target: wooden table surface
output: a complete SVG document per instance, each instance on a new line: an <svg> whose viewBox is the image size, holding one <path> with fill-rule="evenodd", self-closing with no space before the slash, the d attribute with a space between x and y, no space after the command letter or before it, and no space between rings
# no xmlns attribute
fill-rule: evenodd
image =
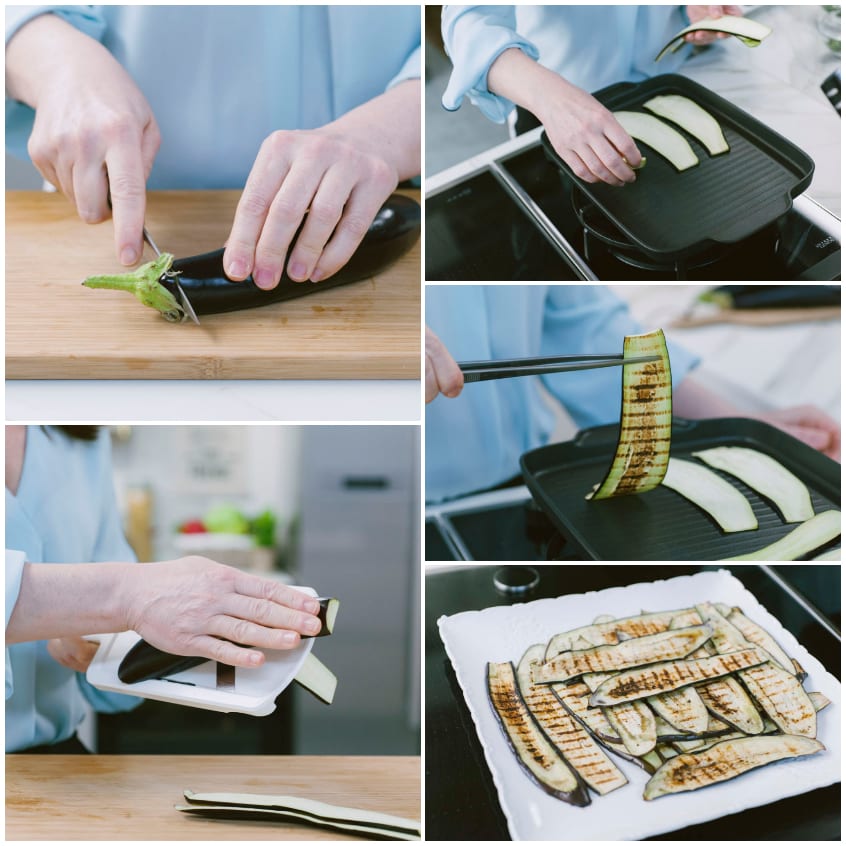
<svg viewBox="0 0 846 846"><path fill-rule="evenodd" d="M420 244L377 277L293 300L247 311L202 317L202 325L170 324L125 292L84 289L79 283L88 275L123 271L115 257L111 222L90 226L80 221L63 195L9 190L6 194L6 378L13 379L420 379ZM218 249L226 240L239 196L238 191L149 191L146 219L148 229L160 248L181 257ZM408 195L419 198L419 191L405 191ZM145 261L153 256L146 247Z"/></svg>
<svg viewBox="0 0 846 846"><path fill-rule="evenodd" d="M420 820L420 757L405 756L162 756L128 755L6 755L6 840L356 840L361 838L333 831L290 823L204 819L176 811L173 805L184 804L183 791L208 792L237 792L300 796L339 805L362 808Z"/></svg>

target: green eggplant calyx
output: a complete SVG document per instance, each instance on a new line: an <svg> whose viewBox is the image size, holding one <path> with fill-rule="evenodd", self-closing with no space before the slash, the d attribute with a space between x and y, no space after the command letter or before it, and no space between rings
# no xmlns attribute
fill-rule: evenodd
<svg viewBox="0 0 846 846"><path fill-rule="evenodd" d="M183 309L172 293L159 282L163 277L170 278L176 276L170 269L175 257L168 253L163 253L153 261L146 263L131 271L122 274L98 275L89 277L82 282L84 286L95 289L123 290L131 293L144 305L158 311L168 320L173 322L180 321L184 315Z"/></svg>

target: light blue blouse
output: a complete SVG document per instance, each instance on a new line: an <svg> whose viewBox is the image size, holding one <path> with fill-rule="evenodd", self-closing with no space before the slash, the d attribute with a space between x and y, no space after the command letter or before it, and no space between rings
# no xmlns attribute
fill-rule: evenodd
<svg viewBox="0 0 846 846"><path fill-rule="evenodd" d="M136 560L123 535L112 483L108 434L104 430L95 443L72 440L56 429L29 426L27 432L23 469L16 496L5 490L6 568L5 612L7 625L18 598L24 563L71 563ZM85 681L84 676L62 666L48 654L45 641L15 644L6 648L5 675L5 733L7 753L71 738L84 714L85 699L98 711L110 713L130 710L141 701L134 697L97 691Z"/></svg>
<svg viewBox="0 0 846 846"><path fill-rule="evenodd" d="M513 103L490 92L487 87L487 75L492 62L507 49L515 47L590 93L616 82L637 81L662 73L675 73L691 50L690 45L654 63L655 55L677 32L689 23L682 6L533 5L527 5L444 6L442 20L443 41L454 68L442 101L447 110L456 110L466 95L491 120L502 123L514 107Z"/></svg>
<svg viewBox="0 0 846 846"><path fill-rule="evenodd" d="M43 11L53 11L87 34L101 41L127 70L149 102L161 130L162 143L147 185L152 189L242 189L263 140L277 129L308 129L322 126L406 79L420 77L420 6L297 6L293 5L231 6L105 5L87 6L6 7L6 41L27 21ZM6 99L6 143L9 151L23 158L35 113L28 106Z"/></svg>
<svg viewBox="0 0 846 846"><path fill-rule="evenodd" d="M619 421L622 368L607 368L595 370L467 384L458 398L438 397L426 407L425 450L426 500L435 502L494 486L518 474L520 454L546 443L554 427L554 415L541 393L542 386L561 402L580 428ZM644 331L634 320L624 303L605 287L592 285L557 285L485 286L429 285L426 297L426 323L440 338L456 361L573 354L621 353L623 336ZM669 344L674 386L698 363L696 357L677 345Z"/></svg>

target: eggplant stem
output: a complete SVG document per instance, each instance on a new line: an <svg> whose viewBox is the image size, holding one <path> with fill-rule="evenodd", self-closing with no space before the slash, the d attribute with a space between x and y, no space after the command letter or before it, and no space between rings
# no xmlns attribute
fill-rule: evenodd
<svg viewBox="0 0 846 846"><path fill-rule="evenodd" d="M84 280L82 285L94 289L122 290L131 293L144 305L158 311L169 321L179 321L184 317L183 309L170 291L159 283L161 278L177 276L170 269L174 259L173 254L163 253L153 261L146 263L131 271L120 274L94 275Z"/></svg>

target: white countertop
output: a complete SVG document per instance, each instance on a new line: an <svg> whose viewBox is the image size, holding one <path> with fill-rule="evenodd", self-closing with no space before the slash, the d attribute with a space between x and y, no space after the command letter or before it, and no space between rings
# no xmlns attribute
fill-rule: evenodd
<svg viewBox="0 0 846 846"><path fill-rule="evenodd" d="M307 422L416 422L420 421L422 401L421 384L418 380L335 380L316 381L238 380L228 381L156 380L142 381L44 380L44 381L6 381L6 420L12 422L74 421L121 422L153 421L206 422L262 421Z"/></svg>

